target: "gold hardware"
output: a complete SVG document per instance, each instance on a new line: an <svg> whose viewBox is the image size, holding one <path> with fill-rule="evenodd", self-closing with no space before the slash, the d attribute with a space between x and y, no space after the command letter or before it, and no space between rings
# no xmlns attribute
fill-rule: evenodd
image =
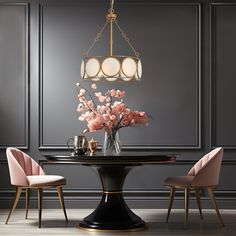
<svg viewBox="0 0 236 236"><path fill-rule="evenodd" d="M92 138L89 142L90 155L92 156L96 155L97 147L97 141Z"/></svg>
<svg viewBox="0 0 236 236"><path fill-rule="evenodd" d="M116 55L113 55L113 48L114 44L113 37L113 32L114 26L116 26L121 34L123 39L125 40L133 52L135 56L136 66L136 71L134 76L127 76L120 70L119 74L114 75L112 76L110 75L108 76L101 72L102 76L97 76L100 75L100 70L99 70L97 75L92 77L93 76L89 76L86 72L86 64L81 74L83 75L81 75L84 80L90 80L99 81L101 78L105 80L109 80L109 78L113 78L114 79L110 81L114 81L118 79L122 81L139 80L141 80L141 75L138 71L138 62L139 62L141 68L141 62L139 59L139 54L135 49L131 43L130 40L127 35L121 28L117 22L117 14L115 14L114 7L114 0L110 0L110 7L106 16L106 22L99 32L97 34L88 50L84 53L83 54L83 62L85 62L89 60L90 58L94 58L94 56L89 56L88 57L89 53L96 43L100 40L103 33L105 29L108 25L109 23L109 54L107 54L111 57L118 58L120 57ZM142 70L140 69L139 69L140 72ZM125 57L129 57L131 56L127 56ZM101 63L100 66L101 68Z"/></svg>
<svg viewBox="0 0 236 236"><path fill-rule="evenodd" d="M124 192L120 191L103 191L104 194L122 194Z"/></svg>
<svg viewBox="0 0 236 236"><path fill-rule="evenodd" d="M88 228L78 225L77 227L84 230L91 232L134 232L144 230L148 228L147 226L137 228L125 229L107 230L109 229L105 230L107 229L98 229Z"/></svg>

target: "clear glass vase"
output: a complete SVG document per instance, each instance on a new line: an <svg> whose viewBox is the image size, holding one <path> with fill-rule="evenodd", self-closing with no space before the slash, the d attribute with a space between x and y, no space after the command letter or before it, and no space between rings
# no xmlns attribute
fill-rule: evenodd
<svg viewBox="0 0 236 236"><path fill-rule="evenodd" d="M119 138L119 134L117 130L116 132L109 132L111 133L105 132L103 147L103 154L106 155L120 155L121 151L121 143Z"/></svg>

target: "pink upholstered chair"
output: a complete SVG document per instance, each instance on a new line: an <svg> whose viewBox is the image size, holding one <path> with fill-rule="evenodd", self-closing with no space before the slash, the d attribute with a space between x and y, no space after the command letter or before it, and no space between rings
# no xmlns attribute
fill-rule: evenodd
<svg viewBox="0 0 236 236"><path fill-rule="evenodd" d="M7 148L6 152L7 156L8 163L10 175L11 184L16 186L16 192L14 202L12 207L7 218L6 223L7 224L10 218L11 214L16 207L20 197L22 189L26 189L26 214L25 218L27 219L29 206L30 194L29 189L33 188L38 190L38 199L39 219L38 224L40 229L41 225L42 206L43 190L45 188L56 187L62 208L67 222L68 222L64 201L63 195L62 186L66 184L66 181L64 177L56 175L46 175L42 168L29 156L23 152L15 148Z"/></svg>
<svg viewBox="0 0 236 236"><path fill-rule="evenodd" d="M209 153L202 157L190 170L185 176L180 176L170 177L166 179L164 185L170 187L171 191L170 192L170 198L168 212L166 222L167 223L168 221L176 189L185 189L185 228L187 225L189 205L190 191L194 189L196 197L201 219L203 219L202 215L200 199L200 188L207 188L213 206L222 225L225 226L217 206L215 198L213 189L218 185L219 176L220 172L222 159L223 155L223 149L220 147L213 150Z"/></svg>

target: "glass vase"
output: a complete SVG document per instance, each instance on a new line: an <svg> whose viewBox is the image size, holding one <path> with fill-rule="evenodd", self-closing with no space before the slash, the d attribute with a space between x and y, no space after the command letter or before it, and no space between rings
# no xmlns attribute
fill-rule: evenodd
<svg viewBox="0 0 236 236"><path fill-rule="evenodd" d="M109 132L111 133L105 132L103 147L103 154L106 155L120 155L121 151L121 143L119 138L119 134L117 130L116 132Z"/></svg>

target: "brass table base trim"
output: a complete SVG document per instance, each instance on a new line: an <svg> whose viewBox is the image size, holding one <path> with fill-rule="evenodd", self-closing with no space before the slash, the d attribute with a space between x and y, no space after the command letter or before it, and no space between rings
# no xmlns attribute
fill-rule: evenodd
<svg viewBox="0 0 236 236"><path fill-rule="evenodd" d="M146 225L142 227L133 228L127 229L97 229L89 228L78 225L77 224L77 228L87 231L92 232L133 232L145 230L149 227Z"/></svg>

